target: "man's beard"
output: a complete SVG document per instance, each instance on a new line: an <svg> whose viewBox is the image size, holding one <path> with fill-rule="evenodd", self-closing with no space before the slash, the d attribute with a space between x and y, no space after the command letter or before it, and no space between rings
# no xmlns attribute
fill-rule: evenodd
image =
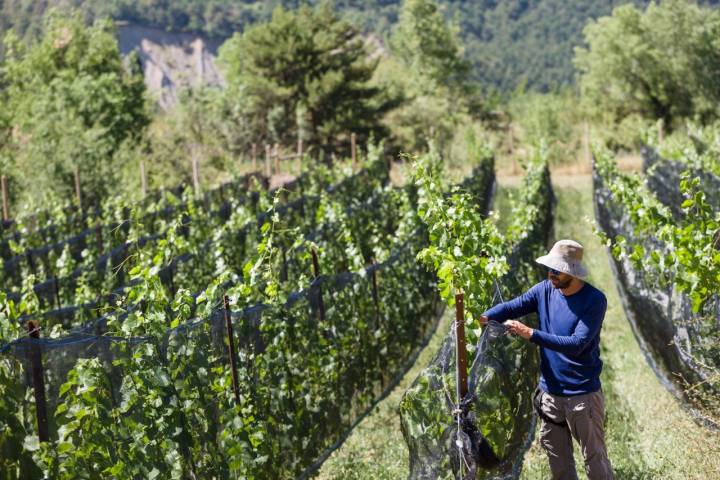
<svg viewBox="0 0 720 480"><path fill-rule="evenodd" d="M569 287L571 283L572 279L573 278L569 278L564 281L563 281L556 277L550 280L554 288L563 289L565 289Z"/></svg>

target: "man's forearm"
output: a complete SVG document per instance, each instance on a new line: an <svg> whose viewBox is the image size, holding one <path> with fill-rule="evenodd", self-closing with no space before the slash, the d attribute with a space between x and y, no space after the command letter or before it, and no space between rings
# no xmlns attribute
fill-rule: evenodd
<svg viewBox="0 0 720 480"><path fill-rule="evenodd" d="M509 301L496 305L482 314L491 319L502 322L509 319L513 319L521 317L535 311L536 305L533 297L526 294Z"/></svg>
<svg viewBox="0 0 720 480"><path fill-rule="evenodd" d="M576 355L580 354L588 343L588 339L574 335L566 336L553 335L539 330L534 330L529 339L531 342L543 347L565 354Z"/></svg>

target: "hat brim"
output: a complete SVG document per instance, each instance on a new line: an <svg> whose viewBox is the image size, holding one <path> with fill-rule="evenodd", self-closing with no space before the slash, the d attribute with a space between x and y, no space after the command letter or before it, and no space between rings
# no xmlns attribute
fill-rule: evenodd
<svg viewBox="0 0 720 480"><path fill-rule="evenodd" d="M551 255L545 255L536 259L537 263L547 267L567 274L578 278L583 279L588 275L587 269L580 263L575 263L571 264L567 262L560 257Z"/></svg>

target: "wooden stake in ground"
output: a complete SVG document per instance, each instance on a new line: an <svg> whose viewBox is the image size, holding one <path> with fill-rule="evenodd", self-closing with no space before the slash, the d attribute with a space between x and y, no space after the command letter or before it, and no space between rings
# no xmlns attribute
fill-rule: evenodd
<svg viewBox="0 0 720 480"><path fill-rule="evenodd" d="M270 178L272 176L271 167L271 148L269 144L265 144L265 171L266 177Z"/></svg>
<svg viewBox="0 0 720 480"><path fill-rule="evenodd" d="M280 173L280 161L279 148L279 144L275 143L273 148L273 152L275 167L275 173L279 175Z"/></svg>
<svg viewBox="0 0 720 480"><path fill-rule="evenodd" d="M2 197L3 219L5 221L9 220L9 208L8 199L7 182L7 178L3 174L0 180Z"/></svg>
<svg viewBox="0 0 720 480"><path fill-rule="evenodd" d="M144 159L140 159L140 167L141 185L141 189L142 197L145 198L147 193L147 178Z"/></svg>
<svg viewBox="0 0 720 480"><path fill-rule="evenodd" d="M657 122L658 126L658 137L659 143L663 144L664 138L664 121L661 117Z"/></svg>
<svg viewBox="0 0 720 480"><path fill-rule="evenodd" d="M373 268L372 273L372 295L376 313L375 318L375 327L376 329L380 327L380 310L378 289L377 268ZM375 266L376 264L374 258L371 262L371 265Z"/></svg>
<svg viewBox="0 0 720 480"><path fill-rule="evenodd" d="M253 143L252 146L252 171L255 172L257 171L257 144Z"/></svg>
<svg viewBox="0 0 720 480"><path fill-rule="evenodd" d="M318 287L318 301L319 319L321 322L325 320L325 311L321 287ZM313 247L312 253L312 257L314 278L317 279L319 276L319 264L316 250Z"/></svg>
<svg viewBox="0 0 720 480"><path fill-rule="evenodd" d="M81 185L79 169L76 167L74 172L75 180L75 188L76 198L79 210L82 210L82 206Z"/></svg>
<svg viewBox="0 0 720 480"><path fill-rule="evenodd" d="M59 294L59 280L57 276L55 276L53 281L54 293L56 303L56 307L58 310L61 306L61 302Z"/></svg>
<svg viewBox="0 0 720 480"><path fill-rule="evenodd" d="M512 124L510 121L507 126L507 136L509 144L509 152L512 156L513 155L515 150L514 144L513 131Z"/></svg>
<svg viewBox="0 0 720 480"><path fill-rule="evenodd" d="M355 133L351 133L351 151L352 165L353 171L357 171L357 156L356 139L356 135Z"/></svg>
<svg viewBox="0 0 720 480"><path fill-rule="evenodd" d="M42 358L41 347L37 342L33 342L30 347L29 352L29 359L31 366L31 372L36 408L38 435L40 442L49 442L47 414L47 406L46 402ZM30 320L27 324L28 331L31 338L38 340L40 339L39 328L39 322Z"/></svg>
<svg viewBox="0 0 720 480"><path fill-rule="evenodd" d="M592 157L590 145L590 134L589 125L587 121L585 121L583 127L583 147L585 159L587 165L592 165Z"/></svg>
<svg viewBox="0 0 720 480"><path fill-rule="evenodd" d="M465 338L464 323L464 293L455 294L456 318L455 322L456 344L456 368L457 400L459 404L467 393L468 389L467 376L467 354Z"/></svg>
<svg viewBox="0 0 720 480"><path fill-rule="evenodd" d="M193 185L196 196L200 193L199 165L199 162L197 156L196 149L194 146L191 160L192 170Z"/></svg>
<svg viewBox="0 0 720 480"><path fill-rule="evenodd" d="M512 173L513 175L517 174L518 170L517 165L517 161L515 155L515 151L512 122L509 122L507 126L507 136L509 143L509 153L512 159Z"/></svg>
<svg viewBox="0 0 720 480"><path fill-rule="evenodd" d="M234 340L233 329L230 312L229 300L226 294L223 298L224 306L224 311L228 341L228 345L231 368L233 387L233 391L236 403L236 404L240 404L237 365L237 354L235 349Z"/></svg>
<svg viewBox="0 0 720 480"><path fill-rule="evenodd" d="M281 284L287 282L288 278L288 266L286 258L286 250L284 246L281 248L281 252L282 258L281 257L282 265L279 279Z"/></svg>
<svg viewBox="0 0 720 480"><path fill-rule="evenodd" d="M298 138L297 147L297 151L296 166L297 174L300 175L302 170L303 145L303 141L302 138Z"/></svg>

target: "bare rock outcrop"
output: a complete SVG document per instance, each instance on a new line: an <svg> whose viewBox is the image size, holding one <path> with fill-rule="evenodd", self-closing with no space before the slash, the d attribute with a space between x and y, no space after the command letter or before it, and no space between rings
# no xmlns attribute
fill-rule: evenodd
<svg viewBox="0 0 720 480"><path fill-rule="evenodd" d="M118 22L118 39L121 54L126 55L134 51L138 54L144 74L146 87L156 99L160 108L167 109L177 103L179 90L185 87L197 87L203 85L218 86L223 85L224 80L216 65L217 51L223 40L208 39L199 34L183 33L170 33L161 29L126 23Z"/></svg>

